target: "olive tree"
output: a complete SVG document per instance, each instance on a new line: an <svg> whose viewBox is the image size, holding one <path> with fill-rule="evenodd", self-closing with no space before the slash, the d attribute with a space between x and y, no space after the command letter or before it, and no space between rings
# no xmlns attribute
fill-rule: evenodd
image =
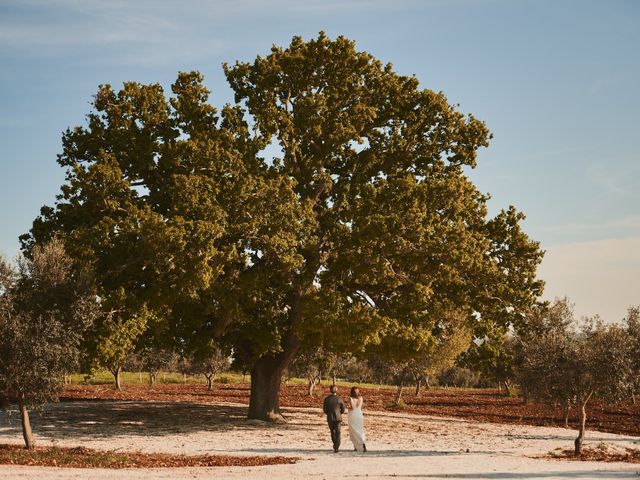
<svg viewBox="0 0 640 480"><path fill-rule="evenodd" d="M335 385L336 377L343 369L349 360L348 356L329 352L325 349L321 347L312 347L300 351L291 365L289 369L289 375L298 376L306 379L308 386L308 395L313 396L316 386L320 383L322 379L331 376Z"/></svg>
<svg viewBox="0 0 640 480"><path fill-rule="evenodd" d="M195 374L203 374L207 383L207 389L212 391L213 385L213 380L216 375L229 369L231 365L231 360L230 353L223 348L218 344L214 342L209 342L191 357L190 366L190 373Z"/></svg>
<svg viewBox="0 0 640 480"><path fill-rule="evenodd" d="M66 255L61 241L56 239L33 249L29 258L21 259L17 269L0 258L0 404L6 407L16 403L19 409L26 448L34 448L34 441L29 416L29 410L57 400L63 385L63 376L78 365L83 334L97 316L99 310L90 275L85 271L75 268L70 258Z"/></svg>
<svg viewBox="0 0 640 480"><path fill-rule="evenodd" d="M628 334L630 338L631 346L630 358L631 358L632 377L633 381L631 394L634 405L636 404L638 395L640 395L640 306L633 306L628 308L628 313L625 319L625 323Z"/></svg>
<svg viewBox="0 0 640 480"><path fill-rule="evenodd" d="M141 370L148 372L150 385L155 385L157 380L157 376L160 371L175 371L178 366L178 355L170 348L154 345L145 345L138 354Z"/></svg>
<svg viewBox="0 0 640 480"><path fill-rule="evenodd" d="M430 379L438 373L446 369L453 367L459 356L468 350L471 344L472 337L470 328L464 322L448 322L441 324L442 331L434 335L434 342L418 354L407 364L415 385L415 396L419 395L422 382L424 381L426 387L430 388Z"/></svg>

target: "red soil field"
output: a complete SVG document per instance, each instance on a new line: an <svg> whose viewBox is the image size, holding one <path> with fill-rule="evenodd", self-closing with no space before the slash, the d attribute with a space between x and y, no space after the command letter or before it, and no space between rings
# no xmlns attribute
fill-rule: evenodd
<svg viewBox="0 0 640 480"><path fill-rule="evenodd" d="M553 409L540 404L525 404L522 399L503 396L495 389L472 390L431 388L423 391L418 397L408 392L403 397L405 405L401 410L406 413L463 418L489 423L563 426L561 408ZM216 384L212 391L207 391L205 386L183 384L158 384L153 386L145 385L124 385L120 392L110 385L67 385L60 400L66 401L79 400L104 400L171 401L208 403L229 402L249 404L249 384ZM587 429L640 436L640 405L609 405L593 401L588 408ZM320 407L326 391L324 386L318 388L315 396L308 396L306 385L283 385L280 400L282 407ZM365 400L364 408L376 411L399 411L392 405L395 389L381 388L359 388ZM576 411L571 411L570 426L575 427L577 423ZM338 393L346 397L349 389L344 387Z"/></svg>
<svg viewBox="0 0 640 480"><path fill-rule="evenodd" d="M222 467L239 466L246 467L267 465L290 464L296 462L297 458L278 456L246 456L204 455L194 456L158 453L154 454L135 452L124 453L112 451L101 451L80 447L71 448L51 447L38 447L32 450L26 450L20 445L8 445L0 444L0 465L17 465L80 468L107 468L111 469L130 468L164 468L187 467Z"/></svg>

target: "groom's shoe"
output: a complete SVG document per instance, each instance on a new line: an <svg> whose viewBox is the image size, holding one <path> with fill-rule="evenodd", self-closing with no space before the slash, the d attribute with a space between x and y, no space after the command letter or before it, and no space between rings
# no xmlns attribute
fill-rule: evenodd
<svg viewBox="0 0 640 480"><path fill-rule="evenodd" d="M338 453L339 451L339 449L338 448L334 448L334 453Z"/></svg>

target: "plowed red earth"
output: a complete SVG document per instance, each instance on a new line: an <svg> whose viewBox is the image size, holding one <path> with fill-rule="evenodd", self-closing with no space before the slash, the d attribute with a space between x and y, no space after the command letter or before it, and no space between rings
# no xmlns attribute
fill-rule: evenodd
<svg viewBox="0 0 640 480"><path fill-rule="evenodd" d="M640 449L624 448L622 451L610 452L604 449L591 449L587 448L583 450L581 455L577 456L576 457L573 449L567 450L563 450L559 453L553 453L542 458L560 459L562 460L585 461L610 462L623 462L640 464Z"/></svg>
<svg viewBox="0 0 640 480"><path fill-rule="evenodd" d="M0 465L16 465L84 468L157 468L180 467L218 467L241 466L255 466L285 464L295 463L297 459L290 457L243 456L205 455L196 456L161 454L149 454L136 452L122 453L111 451L101 451L80 447L71 448L51 447L38 448L31 450L26 450L22 446L0 444Z"/></svg>
<svg viewBox="0 0 640 480"><path fill-rule="evenodd" d="M496 390L428 389L418 397L407 393L403 398L406 406L401 410L406 413L465 418L490 423L557 426L564 425L560 408L553 410L540 404L525 404L521 398L511 398L503 396ZM174 401L207 403L232 402L249 404L249 384L230 384L218 385L210 392L203 385L159 384L154 386L140 385L124 385L120 392L110 385L74 385L65 387L61 400L105 400ZM587 429L640 436L640 405L610 405L592 402L588 410ZM306 387L302 385L284 385L280 397L281 406L310 407L320 407L327 387L323 387L313 397L308 396ZM376 411L398 411L392 406L395 390L387 388L360 388L365 400L365 408ZM570 417L570 426L575 427L577 419L573 411ZM338 393L346 396L347 388Z"/></svg>

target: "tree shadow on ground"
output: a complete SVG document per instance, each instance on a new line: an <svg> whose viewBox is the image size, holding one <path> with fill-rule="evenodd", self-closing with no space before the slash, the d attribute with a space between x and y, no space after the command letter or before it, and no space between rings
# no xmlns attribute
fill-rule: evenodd
<svg viewBox="0 0 640 480"><path fill-rule="evenodd" d="M243 452L247 452L259 454L278 454L282 455L289 454L325 454L329 456L336 456L336 458L351 457L357 458L382 457L424 457L445 456L462 455L485 454L495 454L495 451L473 451L469 452L451 451L417 450L404 450L400 449L374 450L369 449L366 453L358 452L352 450L348 447L339 451L336 455L330 448L318 449L280 448L275 447L273 448L251 448L240 450Z"/></svg>
<svg viewBox="0 0 640 480"><path fill-rule="evenodd" d="M34 433L47 437L62 438L76 438L85 437L102 438L125 435L156 436L175 434L184 434L207 431L260 430L267 428L287 430L295 427L288 424L274 424L246 419L247 406L204 404L177 402L94 401L83 401L79 402L65 402L48 405L41 411L31 413L31 420ZM20 416L14 413L9 415L0 412L0 426L8 426L0 430L18 435L21 431Z"/></svg>
<svg viewBox="0 0 640 480"><path fill-rule="evenodd" d="M570 433L566 435L530 434L508 434L506 437L521 440L548 440L572 442L574 441L578 434L578 430L569 430ZM638 442L638 437L627 436L617 435L619 436L604 437L598 436L598 431L587 431L584 439L585 443L602 442L606 443L609 442Z"/></svg>
<svg viewBox="0 0 640 480"><path fill-rule="evenodd" d="M584 478L592 479L594 478L611 479L638 478L638 474L634 471L592 470L588 470L531 472L521 473L514 472L460 473L422 474L416 474L402 475L403 478L460 479L521 479L544 478L573 478L577 479Z"/></svg>

